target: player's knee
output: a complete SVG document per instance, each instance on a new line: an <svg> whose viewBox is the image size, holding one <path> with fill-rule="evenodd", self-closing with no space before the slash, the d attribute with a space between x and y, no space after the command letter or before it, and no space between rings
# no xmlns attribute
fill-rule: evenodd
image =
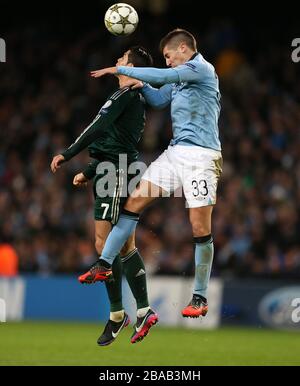
<svg viewBox="0 0 300 386"><path fill-rule="evenodd" d="M210 226L198 220L199 221L195 220L191 222L193 233L194 237L200 237L205 236L211 233L211 231Z"/></svg>

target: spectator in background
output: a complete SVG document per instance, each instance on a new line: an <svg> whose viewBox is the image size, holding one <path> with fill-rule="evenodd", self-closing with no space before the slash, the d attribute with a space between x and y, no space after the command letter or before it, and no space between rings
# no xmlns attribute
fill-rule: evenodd
<svg viewBox="0 0 300 386"><path fill-rule="evenodd" d="M0 277L13 277L18 275L18 262L19 258L15 250L12 245L11 245L7 242L5 242L4 238L0 236Z"/></svg>

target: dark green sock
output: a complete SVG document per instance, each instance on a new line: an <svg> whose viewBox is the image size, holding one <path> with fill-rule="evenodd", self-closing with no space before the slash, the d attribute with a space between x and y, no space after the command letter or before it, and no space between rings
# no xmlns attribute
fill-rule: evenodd
<svg viewBox="0 0 300 386"><path fill-rule="evenodd" d="M119 311L123 309L122 300L122 264L120 256L118 255L115 259L112 266L113 276L113 281L107 282L105 282L106 287L108 295L110 302L110 311L113 312Z"/></svg>
<svg viewBox="0 0 300 386"><path fill-rule="evenodd" d="M145 266L141 257L137 249L135 249L125 256L122 256L121 258L123 265L123 271L125 275L132 292L137 304L137 309L143 308L149 306L146 279Z"/></svg>

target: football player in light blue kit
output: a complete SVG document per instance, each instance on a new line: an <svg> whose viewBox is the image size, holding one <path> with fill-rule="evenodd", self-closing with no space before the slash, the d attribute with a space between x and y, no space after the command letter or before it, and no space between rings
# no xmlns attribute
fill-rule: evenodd
<svg viewBox="0 0 300 386"><path fill-rule="evenodd" d="M111 266L115 257L127 239L134 231L138 222L139 214L149 203L159 196L172 193L180 186L183 190L189 210L189 216L193 232L195 248L195 279L192 300L182 311L183 317L194 317L205 316L208 310L207 297L207 291L213 259L213 241L211 233L211 221L213 206L216 202L217 183L222 171L222 158L218 127L218 120L220 112L220 96L218 78L212 65L205 60L201 54L197 52L196 41L192 34L182 29L177 29L167 34L159 44L169 69L114 67L92 72L92 76L99 77L108 74L121 74L137 79L131 82L137 87L142 87L141 91L148 103L152 106L158 108L163 108L171 103L171 113L173 133L173 138L168 148L157 160L153 162L142 177L140 184L128 199L123 213L108 238L99 261L90 273L96 282L97 272L106 272L107 277L111 277ZM147 84L163 85L157 89ZM148 325L146 319L143 325Z"/></svg>

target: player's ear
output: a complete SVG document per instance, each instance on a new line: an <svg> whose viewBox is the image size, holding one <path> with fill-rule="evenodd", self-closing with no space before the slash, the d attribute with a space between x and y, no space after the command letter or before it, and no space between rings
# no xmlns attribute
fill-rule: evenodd
<svg viewBox="0 0 300 386"><path fill-rule="evenodd" d="M180 44L178 48L179 52L184 53L186 52L187 47L185 43L184 42L180 43Z"/></svg>

